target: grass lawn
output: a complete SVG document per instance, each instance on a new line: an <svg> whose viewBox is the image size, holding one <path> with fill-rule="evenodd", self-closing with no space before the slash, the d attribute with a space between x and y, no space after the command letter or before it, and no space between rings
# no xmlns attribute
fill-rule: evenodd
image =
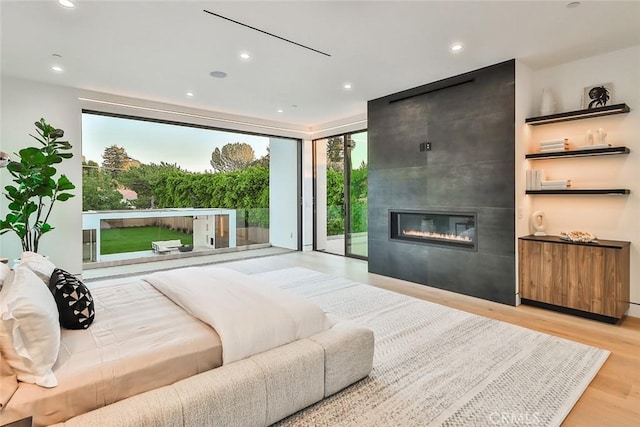
<svg viewBox="0 0 640 427"><path fill-rule="evenodd" d="M193 238L192 234L187 234L165 228L153 226L137 227L106 229L101 230L101 235L100 254L110 254L151 250L151 241L181 240L182 244L192 244Z"/></svg>

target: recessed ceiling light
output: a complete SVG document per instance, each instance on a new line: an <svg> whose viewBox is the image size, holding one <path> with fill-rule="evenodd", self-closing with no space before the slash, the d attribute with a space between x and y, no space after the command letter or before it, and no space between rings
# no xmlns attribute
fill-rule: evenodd
<svg viewBox="0 0 640 427"><path fill-rule="evenodd" d="M278 109L277 112L279 113L283 113L283 109Z"/></svg>
<svg viewBox="0 0 640 427"><path fill-rule="evenodd" d="M52 68L51 69L56 72L58 72L58 73L63 71L63 67L59 65L54 65L50 67Z"/></svg>
<svg viewBox="0 0 640 427"><path fill-rule="evenodd" d="M347 90L352 88L352 84L350 83L345 83L343 86L344 89L348 89Z"/></svg>
<svg viewBox="0 0 640 427"><path fill-rule="evenodd" d="M450 46L450 51L453 52L460 52L462 49L463 51L463 45L460 43L455 43Z"/></svg>
<svg viewBox="0 0 640 427"><path fill-rule="evenodd" d="M250 59L251 57L249 53L244 52L240 54L240 58L246 60Z"/></svg>
<svg viewBox="0 0 640 427"><path fill-rule="evenodd" d="M194 95L194 93L190 91L188 92L186 92L186 96L191 97L195 96Z"/></svg>
<svg viewBox="0 0 640 427"><path fill-rule="evenodd" d="M576 1L572 2L571 2L566 5L567 8L574 8L579 6L580 4L580 2Z"/></svg>
<svg viewBox="0 0 640 427"><path fill-rule="evenodd" d="M222 71L212 71L211 73L210 71L210 76L214 77L215 78L226 78L228 74Z"/></svg>
<svg viewBox="0 0 640 427"><path fill-rule="evenodd" d="M70 0L58 0L58 3L62 6L66 8L73 8L75 7L74 3Z"/></svg>

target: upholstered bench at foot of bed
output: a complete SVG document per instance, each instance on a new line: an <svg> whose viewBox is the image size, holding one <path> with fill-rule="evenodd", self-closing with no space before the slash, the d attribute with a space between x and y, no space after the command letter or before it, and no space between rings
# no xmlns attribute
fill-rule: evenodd
<svg viewBox="0 0 640 427"><path fill-rule="evenodd" d="M374 345L373 331L350 322L340 322L327 331L200 374L161 388L140 394L76 417L56 426L108 427L113 426L167 427L172 426L265 426L276 422L342 389L367 376L372 368Z"/></svg>

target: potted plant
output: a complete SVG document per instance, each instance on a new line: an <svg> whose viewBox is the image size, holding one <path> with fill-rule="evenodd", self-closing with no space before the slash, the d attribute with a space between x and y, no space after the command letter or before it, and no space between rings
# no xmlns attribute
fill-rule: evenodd
<svg viewBox="0 0 640 427"><path fill-rule="evenodd" d="M10 202L8 206L9 211L4 220L0 219L0 235L13 231L20 238L23 251L37 252L40 237L54 228L47 222L56 201L63 202L74 196L67 190L73 190L76 186L63 174L56 178L57 171L54 165L74 156L70 151L73 146L67 141L60 141L64 134L63 130L55 128L42 119L34 124L37 129L38 136L29 135L40 143L41 147L29 147L21 149L17 155L19 160L10 160L6 166L13 179L14 185L4 186L5 196Z"/></svg>

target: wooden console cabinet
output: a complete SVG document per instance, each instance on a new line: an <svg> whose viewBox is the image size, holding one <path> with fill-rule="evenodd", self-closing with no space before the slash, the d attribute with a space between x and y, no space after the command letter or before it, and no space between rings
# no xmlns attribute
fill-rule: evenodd
<svg viewBox="0 0 640 427"><path fill-rule="evenodd" d="M519 238L519 285L521 301L526 304L532 304L614 323L623 317L629 308L630 290L630 242L601 240L596 243L576 243L563 240L556 236L526 236Z"/></svg>

